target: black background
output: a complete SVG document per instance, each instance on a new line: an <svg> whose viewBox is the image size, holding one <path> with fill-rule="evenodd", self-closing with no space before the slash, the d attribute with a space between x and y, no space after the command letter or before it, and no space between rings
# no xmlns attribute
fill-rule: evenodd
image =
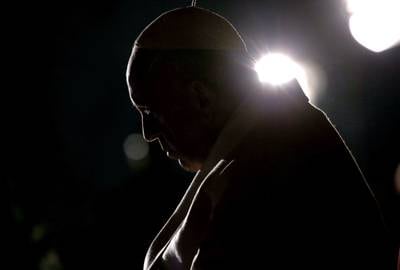
<svg viewBox="0 0 400 270"><path fill-rule="evenodd" d="M125 81L125 70L133 42L142 29L160 13L173 8L188 5L188 1L129 1L125 0L93 1L17 2L3 10L8 16L4 23L5 69L12 74L4 77L3 90L3 156L5 160L2 181L2 218L7 227L1 232L4 240L7 269L56 269L43 266L49 253L55 255L63 269L94 269L98 267L109 267L113 269L141 269L146 249L179 200L193 175L180 170L176 163L163 156L158 146L151 144L148 163L139 170L130 167L123 150L123 143L128 134L140 132L139 119L130 102ZM342 1L235 1L199 1L199 5L213 10L227 17L241 32L251 54L256 57L267 50L281 49L297 57L317 63L324 71L327 79L327 88L314 103L324 110L340 132L358 161L380 202L394 240L399 241L398 202L394 187L394 172L400 161L400 90L400 46L379 54L370 52L352 39L347 24L348 16ZM40 237L33 236L38 229L44 231Z"/></svg>

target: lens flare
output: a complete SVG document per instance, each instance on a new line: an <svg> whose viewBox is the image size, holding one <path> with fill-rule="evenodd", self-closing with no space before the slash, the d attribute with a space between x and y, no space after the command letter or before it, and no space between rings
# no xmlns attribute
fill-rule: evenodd
<svg viewBox="0 0 400 270"><path fill-rule="evenodd" d="M255 63L255 69L261 82L265 82L274 85L278 85L286 83L300 76L303 72L300 66L287 56L283 54L279 53L270 53L263 56L260 60Z"/></svg>

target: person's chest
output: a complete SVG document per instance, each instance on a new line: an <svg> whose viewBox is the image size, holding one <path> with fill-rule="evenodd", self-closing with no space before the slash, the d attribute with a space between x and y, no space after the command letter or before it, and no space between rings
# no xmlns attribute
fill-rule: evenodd
<svg viewBox="0 0 400 270"><path fill-rule="evenodd" d="M204 236L207 232L208 225L212 216L212 205L206 193L202 193L197 195L185 217L180 224L176 231L171 237L159 259L164 269L190 269L194 258L198 252Z"/></svg>
<svg viewBox="0 0 400 270"><path fill-rule="evenodd" d="M225 187L225 182L221 177L222 172L232 163L221 160L218 164L211 169L199 179L202 183L196 186L196 182L189 188L182 201L175 212L154 240L147 253L145 263L144 269L148 270L171 269L190 269L191 264L197 253L204 237L207 233L208 227L212 219L214 210Z"/></svg>

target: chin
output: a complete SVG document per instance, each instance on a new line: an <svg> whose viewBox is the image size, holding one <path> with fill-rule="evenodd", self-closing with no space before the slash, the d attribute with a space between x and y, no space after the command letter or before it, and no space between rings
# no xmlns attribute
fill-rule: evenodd
<svg viewBox="0 0 400 270"><path fill-rule="evenodd" d="M197 162L192 162L181 159L178 159L179 165L185 170L189 172L196 172L201 169L202 165L201 163Z"/></svg>

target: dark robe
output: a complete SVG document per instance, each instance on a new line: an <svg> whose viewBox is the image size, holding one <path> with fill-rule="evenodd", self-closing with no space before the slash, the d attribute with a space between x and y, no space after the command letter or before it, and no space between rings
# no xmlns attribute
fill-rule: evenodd
<svg viewBox="0 0 400 270"><path fill-rule="evenodd" d="M195 270L228 269L395 269L393 254L377 202L351 154L345 144L323 112L308 103L297 83L293 82L277 92L254 92L233 115L222 132L203 170L197 174L184 199L149 249L144 269L191 269Z"/></svg>

